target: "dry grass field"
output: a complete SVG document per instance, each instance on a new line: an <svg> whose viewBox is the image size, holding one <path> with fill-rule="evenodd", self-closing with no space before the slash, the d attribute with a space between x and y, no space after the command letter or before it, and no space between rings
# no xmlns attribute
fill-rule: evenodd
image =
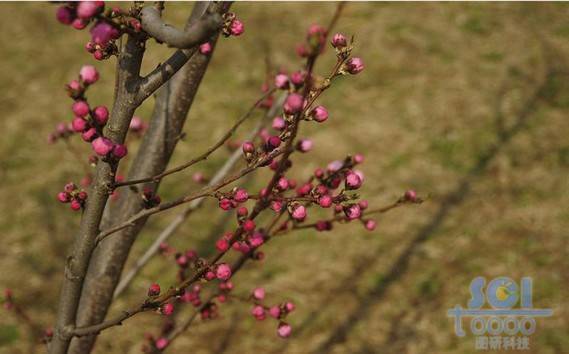
<svg viewBox="0 0 569 354"><path fill-rule="evenodd" d="M569 353L569 28L569 6L561 3L348 3L336 30L356 36L356 54L364 59L367 69L356 77L343 80L322 96L332 115L326 125L305 124L300 135L314 137L314 152L299 157L294 167L295 173L308 174L315 168L350 153L363 152L366 156L363 196L376 206L388 204L410 187L429 197L423 205L400 208L379 217L377 230L368 233L359 225L340 225L331 233L302 232L275 240L266 246L267 261L248 265L234 280L238 294L262 285L273 300L292 299L298 307L289 318L295 334L287 341L277 338L274 323L258 323L250 314L250 307L237 303L221 308L220 319L195 326L170 348L170 353L475 353L473 337L456 338L447 310L457 304L467 306L470 280L478 276L534 277L534 306L554 309L552 318L537 319L537 332L531 336L529 354ZM43 328L53 324L64 261L80 218L54 199L64 182L81 179L82 170L64 144L47 145L46 138L59 121L71 119L63 84L76 76L81 65L95 61L82 49L88 35L56 23L53 5L46 3L1 3L0 8L5 17L0 28L0 97L2 137L0 141L0 286L13 288L18 300ZM195 156L222 135L259 95L268 52L274 65L292 70L301 65L293 49L311 23L327 23L335 8L335 3L236 3L233 8L245 22L247 32L241 37L221 40L187 123L185 140L179 144L171 166ZM139 353L145 331L157 331L161 317L147 312L100 336L94 353ZM212 248L212 230L223 229L223 213L210 201L186 222L171 244L207 252ZM111 309L114 313L141 299L150 281L174 282L175 271L169 262L157 256ZM42 352L42 345L30 345L27 330L12 314L4 311L0 317L0 354ZM159 192L166 201L196 186L191 180L192 170L212 174L230 153L222 150L196 168L165 180ZM94 103L112 104L113 61L95 63L102 78L88 95ZM175 210L151 219L132 251L130 262L137 258L176 214ZM144 62L145 72L169 55L170 49L152 43ZM190 4L167 4L166 14L173 23L182 25ZM317 65L317 72L327 73L334 59L330 50ZM148 120L153 105L150 99L136 114ZM249 181L255 190L267 176L264 171ZM73 147L86 157L89 147L76 141ZM237 133L243 138L253 122Z"/></svg>

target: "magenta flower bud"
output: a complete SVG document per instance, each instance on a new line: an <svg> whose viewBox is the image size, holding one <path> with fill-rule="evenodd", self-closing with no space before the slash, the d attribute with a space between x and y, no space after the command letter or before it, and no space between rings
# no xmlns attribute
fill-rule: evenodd
<svg viewBox="0 0 569 354"><path fill-rule="evenodd" d="M224 238L222 238L216 241L216 249L221 252L224 252L228 250L229 248L229 241Z"/></svg>
<svg viewBox="0 0 569 354"><path fill-rule="evenodd" d="M76 18L72 21L71 25L74 29L78 30L82 30L83 29L87 26L88 23L89 22L82 19Z"/></svg>
<svg viewBox="0 0 569 354"><path fill-rule="evenodd" d="M201 54L205 55L209 55L211 53L213 49L212 45L208 42L207 42L205 43L204 43L199 46L199 50Z"/></svg>
<svg viewBox="0 0 569 354"><path fill-rule="evenodd" d="M265 311L263 307L259 305L255 305L252 309L251 314L258 320L264 320L266 316L265 315Z"/></svg>
<svg viewBox="0 0 569 354"><path fill-rule="evenodd" d="M311 115L315 121L321 123L327 120L329 116L328 112L326 108L320 105L316 107L312 110Z"/></svg>
<svg viewBox="0 0 569 354"><path fill-rule="evenodd" d="M277 319L280 317L281 311L280 307L275 305L275 306L270 307L269 312L270 316L276 319Z"/></svg>
<svg viewBox="0 0 569 354"><path fill-rule="evenodd" d="M77 198L80 200L84 201L86 200L88 196L87 192L83 191L81 191L77 194Z"/></svg>
<svg viewBox="0 0 569 354"><path fill-rule="evenodd" d="M84 118L89 112L89 105L84 101L80 100L73 102L72 109L73 112L76 116Z"/></svg>
<svg viewBox="0 0 569 354"><path fill-rule="evenodd" d="M279 147L281 143L281 139L277 136L271 136L267 139L266 143L266 147L268 151L272 151L278 147Z"/></svg>
<svg viewBox="0 0 569 354"><path fill-rule="evenodd" d="M295 307L294 303L293 303L289 301L285 303L285 307L286 311L290 313L290 312L294 311Z"/></svg>
<svg viewBox="0 0 569 354"><path fill-rule="evenodd" d="M335 48L342 48L346 46L347 46L347 42L346 38L343 34L339 33L336 33L332 38L332 46Z"/></svg>
<svg viewBox="0 0 569 354"><path fill-rule="evenodd" d="M321 207L326 208L328 208L332 205L333 201L332 197L328 195L324 195L318 199L318 203Z"/></svg>
<svg viewBox="0 0 569 354"><path fill-rule="evenodd" d="M357 74L363 70L364 69L364 65L362 59L357 57L353 57L355 58L350 58L346 63L346 68L347 72L353 75Z"/></svg>
<svg viewBox="0 0 569 354"><path fill-rule="evenodd" d="M122 144L115 144L113 148L112 153L115 158L120 159L127 155L128 151L126 145Z"/></svg>
<svg viewBox="0 0 569 354"><path fill-rule="evenodd" d="M256 248L260 246L264 243L264 238L262 234L258 232L255 232L249 239L249 243L251 247Z"/></svg>
<svg viewBox="0 0 569 354"><path fill-rule="evenodd" d="M360 200L358 203L358 204L362 210L364 210L368 208L368 201L366 200Z"/></svg>
<svg viewBox="0 0 569 354"><path fill-rule="evenodd" d="M99 137L92 141L92 146L93 150L97 155L101 156L105 156L110 152L111 152L114 146L113 142L109 139L104 137Z"/></svg>
<svg viewBox="0 0 569 354"><path fill-rule="evenodd" d="M71 200L70 206L72 210L77 211L81 209L81 202L75 199Z"/></svg>
<svg viewBox="0 0 569 354"><path fill-rule="evenodd" d="M302 196L307 195L311 191L313 187L312 184L308 183L305 183L296 190L298 196Z"/></svg>
<svg viewBox="0 0 569 354"><path fill-rule="evenodd" d="M247 154L249 153L253 153L255 151L255 147L253 143L249 141L245 141L242 146L243 152Z"/></svg>
<svg viewBox="0 0 569 354"><path fill-rule="evenodd" d="M167 338L161 337L155 341L155 345L158 350L162 350L166 348L169 344L169 340Z"/></svg>
<svg viewBox="0 0 569 354"><path fill-rule="evenodd" d="M70 201L70 195L68 193L64 192L59 192L57 196L58 201L62 203L66 203Z"/></svg>
<svg viewBox="0 0 569 354"><path fill-rule="evenodd" d="M302 96L296 93L293 93L288 95L285 102L283 106L283 108L286 114L295 114L300 112L303 108L303 104L304 104Z"/></svg>
<svg viewBox="0 0 569 354"><path fill-rule="evenodd" d="M254 231L256 226L254 221L250 219L248 219L244 221L242 225L244 231L249 232Z"/></svg>
<svg viewBox="0 0 569 354"><path fill-rule="evenodd" d="M93 57L97 60L99 61L104 59L105 58L105 54L100 50L95 50L93 53Z"/></svg>
<svg viewBox="0 0 569 354"><path fill-rule="evenodd" d="M234 194L233 197L236 202L241 203L245 202L247 201L249 197L247 191L243 189L237 189Z"/></svg>
<svg viewBox="0 0 569 354"><path fill-rule="evenodd" d="M261 301L265 298L265 292L264 288L259 287L254 289L252 294L254 298L255 299Z"/></svg>
<svg viewBox="0 0 569 354"><path fill-rule="evenodd" d="M149 297L156 296L160 295L161 289L159 285L160 284L154 283L150 285L150 286L147 293Z"/></svg>
<svg viewBox="0 0 569 354"><path fill-rule="evenodd" d="M99 125L104 126L107 122L109 117L109 113L108 109L104 106L99 106L94 109L93 114L95 120Z"/></svg>
<svg viewBox="0 0 569 354"><path fill-rule="evenodd" d="M346 174L345 181L345 183L346 189L351 190L359 189L362 184L362 180L358 174L354 172L350 171Z"/></svg>
<svg viewBox="0 0 569 354"><path fill-rule="evenodd" d="M100 1L80 1L77 7L77 15L79 18L87 20L91 18L96 15L99 10L104 6L104 2Z"/></svg>
<svg viewBox="0 0 569 354"><path fill-rule="evenodd" d="M85 45L85 50L90 53L94 53L96 49L94 42L88 41Z"/></svg>
<svg viewBox="0 0 569 354"><path fill-rule="evenodd" d="M233 206L231 200L230 200L226 198L222 198L219 202L219 207L224 210L226 211L231 209Z"/></svg>
<svg viewBox="0 0 569 354"><path fill-rule="evenodd" d="M299 57L304 58L308 56L309 54L309 52L305 44L303 43L299 43L296 47L295 49L296 53Z"/></svg>
<svg viewBox="0 0 569 354"><path fill-rule="evenodd" d="M273 119L272 126L273 129L280 131L284 130L286 126L286 122L285 121L282 117L278 116Z"/></svg>
<svg viewBox="0 0 569 354"><path fill-rule="evenodd" d="M358 219L361 215L361 209L358 204L351 204L343 208L343 210L348 220Z"/></svg>
<svg viewBox="0 0 569 354"><path fill-rule="evenodd" d="M412 190L407 190L404 195L405 200L406 200L410 202L416 202L417 200L417 195L416 191Z"/></svg>
<svg viewBox="0 0 569 354"><path fill-rule="evenodd" d="M281 211L283 206L283 202L278 200L273 200L271 203L271 209L275 211L275 212L279 212Z"/></svg>
<svg viewBox="0 0 569 354"><path fill-rule="evenodd" d="M128 128L135 132L139 132L143 130L144 128L144 123L140 117L134 116L131 120Z"/></svg>
<svg viewBox="0 0 569 354"><path fill-rule="evenodd" d="M72 121L72 127L73 131L78 132L78 133L81 132L85 131L88 127L88 123L84 119L79 117L75 117Z"/></svg>
<svg viewBox="0 0 569 354"><path fill-rule="evenodd" d="M214 272L210 271L209 271L205 273L205 279L209 281L210 281L216 278L216 274Z"/></svg>
<svg viewBox="0 0 569 354"><path fill-rule="evenodd" d="M80 75L79 73L80 78L84 83L89 85L95 83L99 78L99 74L97 70L94 66L88 65L84 65L80 70Z"/></svg>
<svg viewBox="0 0 569 354"><path fill-rule="evenodd" d="M278 327L277 332L278 336L282 338L287 338L291 335L292 331L292 327L288 324L283 322L281 322Z"/></svg>
<svg viewBox="0 0 569 354"><path fill-rule="evenodd" d="M303 221L306 217L306 208L302 205L297 205L293 210L291 214L292 218L293 218L298 221Z"/></svg>
<svg viewBox="0 0 569 354"><path fill-rule="evenodd" d="M164 315L169 316L174 312L174 305L171 303L166 303L161 309L161 313Z"/></svg>
<svg viewBox="0 0 569 354"><path fill-rule="evenodd" d="M280 89L287 89L289 84L289 79L287 75L283 74L279 74L275 76L275 86Z"/></svg>
<svg viewBox="0 0 569 354"><path fill-rule="evenodd" d="M293 73L292 73L290 77L290 81L295 85L298 86L303 85L307 74L303 71L298 71Z"/></svg>
<svg viewBox="0 0 569 354"><path fill-rule="evenodd" d="M180 256L176 257L176 262L179 266L183 268L187 267L188 263L188 258L184 255L178 255Z"/></svg>
<svg viewBox="0 0 569 354"><path fill-rule="evenodd" d="M57 8L56 13L56 19L61 23L66 25L70 25L73 21L75 18L75 12L70 8L66 6L62 6Z"/></svg>
<svg viewBox="0 0 569 354"><path fill-rule="evenodd" d="M308 139L302 139L297 142L297 147L296 145L297 150L303 153L309 152L312 149L313 145L313 144L312 140Z"/></svg>
<svg viewBox="0 0 569 354"><path fill-rule="evenodd" d="M91 128L83 132L81 136L84 141L89 142L93 141L97 136L97 132L95 128Z"/></svg>
<svg viewBox="0 0 569 354"><path fill-rule="evenodd" d="M232 273L231 269L229 265L225 263L222 263L217 266L216 271L216 276L218 279L226 281L230 278Z"/></svg>
<svg viewBox="0 0 569 354"><path fill-rule="evenodd" d="M244 24L240 21L236 19L234 19L231 24L229 30L231 34L232 35L237 36L241 35L244 31Z"/></svg>
<svg viewBox="0 0 569 354"><path fill-rule="evenodd" d="M276 187L282 191L283 191L287 190L289 186L288 181L285 177L281 177L277 182Z"/></svg>
<svg viewBox="0 0 569 354"><path fill-rule="evenodd" d="M103 46L113 39L117 39L120 35L119 31L109 24L105 22L99 22L94 26L90 30L92 41L96 44L98 44Z"/></svg>
<svg viewBox="0 0 569 354"><path fill-rule="evenodd" d="M372 219L366 221L365 222L364 226L366 230L371 231L375 230L376 226L376 221Z"/></svg>

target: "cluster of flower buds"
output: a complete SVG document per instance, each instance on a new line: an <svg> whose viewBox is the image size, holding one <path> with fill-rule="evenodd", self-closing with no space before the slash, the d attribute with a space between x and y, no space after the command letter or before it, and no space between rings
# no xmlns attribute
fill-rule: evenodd
<svg viewBox="0 0 569 354"><path fill-rule="evenodd" d="M267 315L279 321L277 332L278 336L282 338L288 338L292 332L292 327L284 321L287 315L295 309L295 304L289 301L278 305L270 306L265 306L263 302L265 298L265 290L262 288L255 288L251 294L250 298L254 303L251 313L253 317L259 321L264 321L267 317Z"/></svg>
<svg viewBox="0 0 569 354"><path fill-rule="evenodd" d="M244 25L241 21L237 19L236 14L229 12L223 15L223 19L224 21L222 30L222 34L226 37L233 36L240 36L244 31Z"/></svg>
<svg viewBox="0 0 569 354"><path fill-rule="evenodd" d="M104 1L82 1L78 2L67 2L56 10L56 17L59 22L79 30L85 29L92 22L90 30L91 40L85 45L85 49L97 60L101 60L106 59L118 52L118 48L115 42L121 35L123 31L127 30L135 32L142 31L140 21L136 18L134 13L127 13L119 8L113 8L105 11L105 5Z"/></svg>
<svg viewBox="0 0 569 354"><path fill-rule="evenodd" d="M350 44L342 33L337 33L332 37L331 44L335 48L338 59L343 63L342 68L341 66L339 74L350 74L354 75L360 73L364 68L363 60L358 57L351 57L351 53L353 48L350 40Z"/></svg>
<svg viewBox="0 0 569 354"><path fill-rule="evenodd" d="M224 210L227 211L237 207L240 204L245 202L250 198L246 190L241 188L235 188L231 193L221 194L220 192L219 197L219 207ZM244 213L247 214L247 212Z"/></svg>
<svg viewBox="0 0 569 354"><path fill-rule="evenodd" d="M144 206L144 208L148 209L156 206L160 204L161 203L161 199L159 195L155 193L153 189L149 187L145 187L142 194L142 199Z"/></svg>
<svg viewBox="0 0 569 354"><path fill-rule="evenodd" d="M77 211L83 208L88 196L86 191L79 189L74 183L70 182L65 185L63 191L58 193L57 198L59 202L64 203L70 203L71 210Z"/></svg>

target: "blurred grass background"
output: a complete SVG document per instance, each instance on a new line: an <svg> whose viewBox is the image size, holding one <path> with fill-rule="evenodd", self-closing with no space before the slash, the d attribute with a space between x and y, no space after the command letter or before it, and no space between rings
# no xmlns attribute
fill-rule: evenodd
<svg viewBox="0 0 569 354"><path fill-rule="evenodd" d="M554 317L538 320L537 332L530 338L531 353L569 353L569 242L569 184L569 81L569 9L566 4L472 3L349 3L336 29L356 37L355 55L363 57L367 68L360 75L341 80L320 99L332 114L326 125L304 124L300 135L315 138L315 152L298 157L294 170L298 176L307 175L316 167L350 153L361 152L366 154L364 196L376 207L392 202L408 187L432 198L421 206L400 208L378 218L377 231L367 232L359 225L341 225L331 233L304 232L272 242L266 247L267 261L248 265L235 279L237 293L246 293L255 286L266 286L268 303L292 299L298 308L289 318L294 334L288 342L276 338L274 321L256 322L245 304L221 306L221 319L198 326L177 340L170 352L222 353L474 353L474 338L457 338L445 311L457 304L465 306L469 298L468 285L475 276L534 277L534 306L554 308ZM62 86L76 76L82 64L94 64L101 72L101 81L87 93L92 103L112 105L113 61L96 62L82 49L89 35L58 24L54 17L55 6L45 3L1 3L0 8L6 15L0 26L0 81L3 137L0 141L0 232L3 242L0 252L0 286L13 288L18 301L44 328L53 324L63 265L80 217L55 201L55 195L69 179L78 182L84 173L64 144L46 145L47 136L59 121L71 121L70 104ZM172 165L196 155L221 136L258 96L264 76L267 48L274 65L294 71L301 63L293 51L311 23L327 24L335 8L335 3L236 3L233 9L247 26L242 38L221 39L186 126L187 137L178 147ZM156 332L162 320L154 314L143 314L100 336L95 353L139 353L144 331ZM222 219L221 210L207 207L192 216L171 243L178 248L211 249L212 220ZM169 285L176 277L171 263L157 256L110 311L114 313L139 300L152 280ZM25 353L42 347L29 345L26 328L8 312L0 317L0 353ZM177 211L151 219L133 250L131 260L141 253ZM167 200L195 187L189 170L164 181L160 194ZM143 68L150 70L172 51L153 43L149 45ZM167 19L181 26L191 4L166 4ZM195 169L211 175L229 153L221 152ZM317 65L317 72L327 73L334 60L332 50ZM136 114L148 120L152 107L151 99ZM74 147L86 157L90 148L75 140ZM266 175L262 173L250 182L256 190ZM133 156L137 142L132 140L130 149Z"/></svg>

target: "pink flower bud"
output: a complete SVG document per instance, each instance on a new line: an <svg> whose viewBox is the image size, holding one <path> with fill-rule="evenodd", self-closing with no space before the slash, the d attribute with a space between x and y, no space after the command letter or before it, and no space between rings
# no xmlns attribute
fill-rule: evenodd
<svg viewBox="0 0 569 354"><path fill-rule="evenodd" d="M117 159L120 159L127 155L128 151L126 145L122 144L115 144L113 147L112 152L113 156Z"/></svg>
<svg viewBox="0 0 569 354"><path fill-rule="evenodd" d="M267 139L266 144L267 151L272 151L278 147L279 147L281 143L281 139L277 136L271 136Z"/></svg>
<svg viewBox="0 0 569 354"><path fill-rule="evenodd" d="M299 86L303 85L306 78L306 72L302 71L299 71L292 73L290 77L290 80L294 85Z"/></svg>
<svg viewBox="0 0 569 354"><path fill-rule="evenodd" d="M254 298L255 299L261 301L265 298L265 292L264 288L259 287L254 289L252 294Z"/></svg>
<svg viewBox="0 0 569 354"><path fill-rule="evenodd" d="M308 56L309 54L309 52L305 44L303 43L299 43L296 47L295 49L296 53L299 57L304 58Z"/></svg>
<svg viewBox="0 0 569 354"><path fill-rule="evenodd" d="M281 177L277 182L276 186L279 190L283 191L287 190L289 186L288 181L285 177Z"/></svg>
<svg viewBox="0 0 569 354"><path fill-rule="evenodd" d="M94 140L97 136L97 132L95 128L91 128L82 133L82 139L87 142L90 142Z"/></svg>
<svg viewBox="0 0 569 354"><path fill-rule="evenodd" d="M295 307L294 303L293 303L289 301L285 303L285 308L288 313L290 313L290 312L294 311Z"/></svg>
<svg viewBox="0 0 569 354"><path fill-rule="evenodd" d="M365 225L366 230L371 231L375 230L376 226L376 221L372 219L365 221L364 227Z"/></svg>
<svg viewBox="0 0 569 354"><path fill-rule="evenodd" d="M87 198L88 197L87 192L83 191L81 191L77 194L77 198L82 201L85 201Z"/></svg>
<svg viewBox="0 0 569 354"><path fill-rule="evenodd" d="M131 120L130 122L129 129L133 131L134 132L139 132L143 130L145 125L141 118L136 116L134 116Z"/></svg>
<svg viewBox="0 0 569 354"><path fill-rule="evenodd" d="M234 19L231 24L229 30L231 34L232 35L237 36L241 35L244 31L244 24L240 21L236 19Z"/></svg>
<svg viewBox="0 0 569 354"><path fill-rule="evenodd" d="M155 341L155 345L158 350L162 350L164 349L168 346L169 342L170 341L166 338L162 337L160 338L159 338Z"/></svg>
<svg viewBox="0 0 569 354"><path fill-rule="evenodd" d="M360 200L358 203L358 204L362 210L364 210L368 208L368 201L366 200Z"/></svg>
<svg viewBox="0 0 569 354"><path fill-rule="evenodd" d="M94 26L90 30L92 41L95 43L103 46L107 44L110 40L117 39L120 35L119 31L109 24L105 22L99 22Z"/></svg>
<svg viewBox="0 0 569 354"><path fill-rule="evenodd" d="M265 313L265 311L263 307L259 305L255 305L252 309L251 314L258 320L264 320L266 316Z"/></svg>
<svg viewBox="0 0 569 354"><path fill-rule="evenodd" d="M297 147L297 150L303 153L309 152L312 148L313 147L313 143L312 140L308 139L303 139L299 140L296 147Z"/></svg>
<svg viewBox="0 0 569 354"><path fill-rule="evenodd" d="M226 198L222 198L219 202L219 207L222 209L226 211L231 209L233 206L232 201Z"/></svg>
<svg viewBox="0 0 569 354"><path fill-rule="evenodd" d="M71 209L75 211L77 211L81 209L81 202L75 199L73 199L70 204Z"/></svg>
<svg viewBox="0 0 569 354"><path fill-rule="evenodd" d="M287 323L281 322L278 327L277 332L279 337L283 338L287 338L291 335L292 331L292 327L288 324Z"/></svg>
<svg viewBox="0 0 569 354"><path fill-rule="evenodd" d="M405 200L409 201L410 202L416 202L417 200L417 194L415 190L407 190L404 195Z"/></svg>
<svg viewBox="0 0 569 354"><path fill-rule="evenodd" d="M323 195L325 196L320 197L318 201L319 205L324 208L329 208L332 204L333 201L332 197L328 195Z"/></svg>
<svg viewBox="0 0 569 354"><path fill-rule="evenodd" d="M305 183L297 189L297 196L302 196L307 195L311 191L313 187L311 183Z"/></svg>
<svg viewBox="0 0 569 354"><path fill-rule="evenodd" d="M88 21L82 19L76 18L72 21L71 25L74 29L81 30L85 28L87 26L88 22Z"/></svg>
<svg viewBox="0 0 569 354"><path fill-rule="evenodd" d="M64 192L59 192L57 196L58 201L62 203L66 203L70 201L70 195L68 193Z"/></svg>
<svg viewBox="0 0 569 354"><path fill-rule="evenodd" d="M240 217L246 217L248 214L248 209L246 207L242 206L237 209L237 216Z"/></svg>
<svg viewBox="0 0 569 354"><path fill-rule="evenodd" d="M221 252L224 252L228 250L229 248L229 242L224 238L222 238L216 241L216 249Z"/></svg>
<svg viewBox="0 0 569 354"><path fill-rule="evenodd" d="M359 189L362 184L362 180L358 174L354 172L350 171L346 174L345 181L345 183L346 189L351 190Z"/></svg>
<svg viewBox="0 0 569 354"><path fill-rule="evenodd" d="M256 232L250 237L248 241L252 248L256 248L260 246L264 243L264 238L262 234L258 232Z"/></svg>
<svg viewBox="0 0 569 354"><path fill-rule="evenodd" d="M218 279L226 281L230 278L232 273L229 265L225 263L222 263L217 266L216 271L216 276Z"/></svg>
<svg viewBox="0 0 569 354"><path fill-rule="evenodd" d="M361 210L358 204L352 204L343 208L343 210L348 220L358 219L361 215Z"/></svg>
<svg viewBox="0 0 569 354"><path fill-rule="evenodd" d="M287 75L283 74L279 74L275 76L275 86L280 89L287 89L289 84L289 80Z"/></svg>
<svg viewBox="0 0 569 354"><path fill-rule="evenodd" d="M273 200L271 203L271 209L275 211L275 212L279 212L281 211L283 206L283 202L278 200Z"/></svg>
<svg viewBox="0 0 569 354"><path fill-rule="evenodd" d="M335 48L342 48L346 46L347 46L347 42L346 38L343 34L339 33L336 33L332 38L332 46Z"/></svg>
<svg viewBox="0 0 569 354"><path fill-rule="evenodd" d="M247 201L249 197L247 191L243 189L237 189L234 194L233 197L236 202L241 203L245 202Z"/></svg>
<svg viewBox="0 0 569 354"><path fill-rule="evenodd" d="M205 55L209 55L211 53L213 49L212 45L208 42L207 42L205 43L204 43L199 46L199 50L201 54Z"/></svg>
<svg viewBox="0 0 569 354"><path fill-rule="evenodd" d="M81 1L78 3L77 10L77 15L79 18L87 20L91 18L96 15L99 10L104 6L104 2L100 1Z"/></svg>
<svg viewBox="0 0 569 354"><path fill-rule="evenodd" d="M350 58L346 63L346 68L347 72L353 75L357 74L363 70L364 69L364 65L362 59L357 57L353 57L355 58Z"/></svg>
<svg viewBox="0 0 569 354"><path fill-rule="evenodd" d="M147 293L149 297L156 296L160 295L161 289L159 285L160 284L154 283L152 284L151 284L148 290L148 293Z"/></svg>
<svg viewBox="0 0 569 354"><path fill-rule="evenodd" d="M174 311L174 305L171 303L166 303L161 309L161 313L167 316L170 316Z"/></svg>
<svg viewBox="0 0 569 354"><path fill-rule="evenodd" d="M281 311L280 307L275 305L275 306L270 307L269 312L269 314L272 316L270 317L276 318L276 319L280 317L281 313Z"/></svg>
<svg viewBox="0 0 569 354"><path fill-rule="evenodd" d="M283 130L286 126L286 122L285 121L282 117L278 116L274 118L272 124L272 128L279 131Z"/></svg>
<svg viewBox="0 0 569 354"><path fill-rule="evenodd" d="M322 106L317 106L312 110L311 115L315 121L321 123L327 120L329 116L328 112L326 108Z"/></svg>
<svg viewBox="0 0 569 354"><path fill-rule="evenodd" d="M184 255L178 255L180 256L176 257L176 262L179 266L183 268L187 267L188 263L188 258Z"/></svg>
<svg viewBox="0 0 569 354"><path fill-rule="evenodd" d="M95 50L93 53L93 57L97 60L99 61L104 59L105 57L105 55L103 51L99 50Z"/></svg>
<svg viewBox="0 0 569 354"><path fill-rule="evenodd" d="M79 81L75 80L72 80L68 85L67 84L68 88L74 91L79 91L81 89L81 85L80 85Z"/></svg>
<svg viewBox="0 0 569 354"><path fill-rule="evenodd" d="M109 113L108 109L104 106L99 106L94 109L93 114L95 120L99 125L104 126L107 122L109 117Z"/></svg>
<svg viewBox="0 0 569 354"><path fill-rule="evenodd" d="M100 156L106 156L112 150L114 146L113 142L109 139L104 137L99 137L92 141L92 147L95 153Z"/></svg>
<svg viewBox="0 0 569 354"><path fill-rule="evenodd" d="M61 23L66 25L70 25L73 21L75 19L75 15L74 10L66 6L62 6L57 8L56 13L56 19Z"/></svg>
<svg viewBox="0 0 569 354"><path fill-rule="evenodd" d="M254 230L256 226L254 221L250 219L248 219L244 221L242 226L244 231L249 232L253 231Z"/></svg>
<svg viewBox="0 0 569 354"><path fill-rule="evenodd" d="M335 160L335 161L330 162L327 167L327 170L332 173L339 171L343 166L343 162L339 160Z"/></svg>
<svg viewBox="0 0 569 354"><path fill-rule="evenodd" d="M84 101L80 100L73 102L72 109L73 112L76 116L84 118L89 112L89 105Z"/></svg>
<svg viewBox="0 0 569 354"><path fill-rule="evenodd" d="M209 271L205 273L205 279L209 281L210 281L216 278L216 274L214 272L210 271Z"/></svg>
<svg viewBox="0 0 569 354"><path fill-rule="evenodd" d="M245 141L242 146L243 152L247 154L248 153L252 153L255 151L255 147L253 143L249 141Z"/></svg>
<svg viewBox="0 0 569 354"><path fill-rule="evenodd" d="M302 205L297 205L293 210L291 214L292 218L293 218L298 221L303 221L306 217L306 208Z"/></svg>
<svg viewBox="0 0 569 354"><path fill-rule="evenodd" d="M72 127L75 132L81 132L85 131L88 127L88 123L84 119L79 117L75 117L72 121Z"/></svg>
<svg viewBox="0 0 569 354"><path fill-rule="evenodd" d="M76 190L77 188L77 186L72 182L70 182L66 184L65 183L64 190L66 193L70 193Z"/></svg>
<svg viewBox="0 0 569 354"><path fill-rule="evenodd" d="M304 102L303 103L303 98L301 95L294 93L288 95L285 102L283 106L283 108L286 114L294 114L298 113L302 110Z"/></svg>
<svg viewBox="0 0 569 354"><path fill-rule="evenodd" d="M354 163L356 164L360 164L364 162L364 156L361 154L355 154L353 158Z"/></svg>

